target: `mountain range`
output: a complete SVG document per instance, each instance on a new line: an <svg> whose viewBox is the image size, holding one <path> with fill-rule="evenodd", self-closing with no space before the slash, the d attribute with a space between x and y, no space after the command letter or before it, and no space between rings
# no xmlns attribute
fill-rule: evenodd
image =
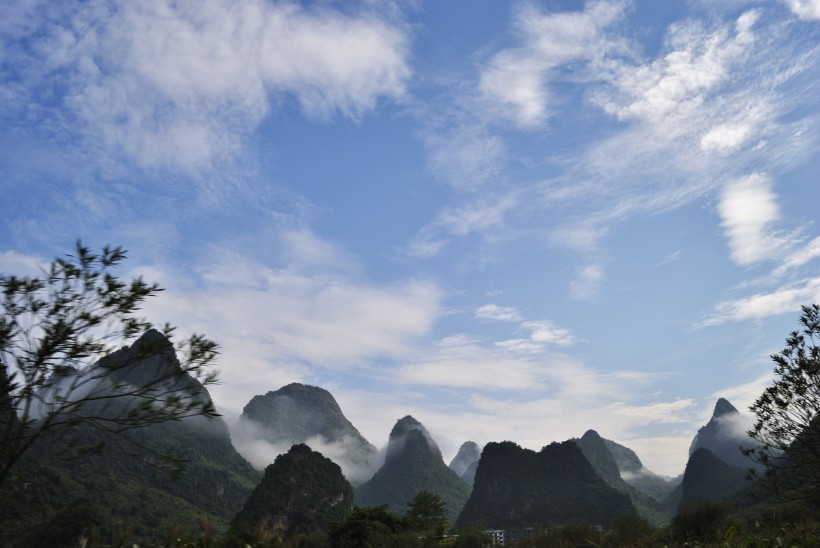
<svg viewBox="0 0 820 548"><path fill-rule="evenodd" d="M752 463L739 452L749 442L743 431L746 420L726 399L718 399L711 419L696 433L684 475L672 482L647 470L633 450L590 430L577 439L547 445L536 452L509 441L488 443L482 450L474 441L465 442L448 466L427 428L410 415L396 421L382 456L345 417L333 396L322 388L294 383L252 398L245 407L232 437L222 418L200 418L154 424L128 433L128 439L81 427L71 433L80 442L105 444L105 451L77 460L61 460L58 449L68 441L56 437L41 440L22 460L0 490L0 544L59 545L69 536L84 535L92 525L120 543L157 540L171 526L193 527L204 518L218 535L232 527L233 534L289 535L295 532L327 531L330 522L344 520L354 503L361 506L383 505L402 516L417 493L425 489L441 498L450 525L501 528L521 528L583 521L607 527L621 514L637 511L654 524L667 523L676 512L702 500L737 500L750 486L744 477ZM196 379L182 373L170 342L154 330L100 362L117 371L117 382L138 384L159 375L210 403L210 394ZM242 442L266 443L262 475L234 447L235 443L250 460L253 455ZM169 451L186 457L185 473L174 480L160 457ZM0 401L0 419L13 420L7 405Z"/></svg>

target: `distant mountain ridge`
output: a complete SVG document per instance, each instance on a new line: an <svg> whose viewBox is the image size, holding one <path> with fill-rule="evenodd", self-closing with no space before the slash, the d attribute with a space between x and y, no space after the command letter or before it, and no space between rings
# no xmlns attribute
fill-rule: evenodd
<svg viewBox="0 0 820 548"><path fill-rule="evenodd" d="M658 502L663 502L674 489L677 484L674 480L669 480L647 469L634 451L618 443L608 439L603 439L619 470L621 478L639 491L651 497Z"/></svg>
<svg viewBox="0 0 820 548"><path fill-rule="evenodd" d="M672 517L671 513L665 512L659 501L655 499L624 480L622 473L610 449L613 442L609 443L594 430L588 430L581 438L570 440L578 445L593 468L602 478L605 482L616 490L629 496L636 509L642 516L655 525L663 525L669 522ZM630 455L629 463L631 467L640 469L642 466L633 451L634 459ZM672 491L673 487L669 484L667 493ZM629 452L624 446L618 446Z"/></svg>
<svg viewBox="0 0 820 548"><path fill-rule="evenodd" d="M472 487L481 453L480 447L474 441L467 441L461 445L456 455L449 464L449 468L454 471L457 475L463 479L468 486Z"/></svg>
<svg viewBox="0 0 820 548"><path fill-rule="evenodd" d="M473 525L484 528L505 529L532 527L547 527L568 523L588 523L609 527L616 517L635 510L628 496L612 488L598 475L577 444L571 441L550 444L537 452L522 448L511 441L501 443L491 442L484 447L471 495L457 521L458 528Z"/></svg>

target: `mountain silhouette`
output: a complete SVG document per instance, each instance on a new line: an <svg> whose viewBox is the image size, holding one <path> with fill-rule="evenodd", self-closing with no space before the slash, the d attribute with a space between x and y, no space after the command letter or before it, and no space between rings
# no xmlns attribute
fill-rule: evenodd
<svg viewBox="0 0 820 548"><path fill-rule="evenodd" d="M484 447L471 495L457 521L457 527L474 526L497 529L506 529L556 525L581 522L609 527L618 515L636 511L628 496L610 487L595 471L577 444L570 441L550 444L537 452L522 448L511 441L501 443L491 442Z"/></svg>

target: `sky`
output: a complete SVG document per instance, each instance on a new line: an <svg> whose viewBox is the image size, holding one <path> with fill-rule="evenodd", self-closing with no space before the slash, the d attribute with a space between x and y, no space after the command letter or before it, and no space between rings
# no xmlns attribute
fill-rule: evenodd
<svg viewBox="0 0 820 548"><path fill-rule="evenodd" d="M252 397L296 381L328 388L363 435L381 447L397 419L410 413L428 428L449 461L461 443L511 440L531 449L584 434L588 428L635 450L649 469L668 476L682 473L694 433L707 421L719 396L744 411L772 380L771 354L782 349L805 304L820 302L820 138L820 0L545 1L541 2L399 1L147 0L139 2L10 0L0 21L0 273L23 275L72 250L77 239L96 250L109 243L129 250L118 275L157 281L165 290L142 309L152 322L176 324L180 334L204 333L221 344L220 381L210 393L229 423Z"/></svg>

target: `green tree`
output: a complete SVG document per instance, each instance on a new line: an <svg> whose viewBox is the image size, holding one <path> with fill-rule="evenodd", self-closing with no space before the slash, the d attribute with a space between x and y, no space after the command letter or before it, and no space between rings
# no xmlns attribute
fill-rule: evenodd
<svg viewBox="0 0 820 548"><path fill-rule="evenodd" d="M95 430L117 434L151 424L197 416L213 417L218 415L209 397L203 395L202 386L216 382L216 372L207 369L218 353L218 344L196 333L175 346L181 357L179 362L166 341L174 329L166 323L156 343L141 344L137 359L140 364L151 363L151 357L168 359L168 351L177 367L136 368L134 361L116 359L115 349L152 326L137 314L144 301L162 291L159 286L137 277L125 282L116 277L112 271L127 257L122 247L104 247L98 255L77 241L74 255L56 258L40 276L19 276L0 274L0 454L0 485L13 467L36 441L46 437L58 438L67 456L82 456L102 449L99 442L72 444L81 437L72 437L70 432Z"/></svg>
<svg viewBox="0 0 820 548"><path fill-rule="evenodd" d="M760 443L759 447L744 451L766 467L766 485L781 498L789 500L816 498L820 492L820 305L814 304L810 306L803 306L800 318L801 329L792 332L786 339L786 348L779 353L771 356L776 365L774 372L777 378L750 407L757 417L756 423L748 433Z"/></svg>
<svg viewBox="0 0 820 548"><path fill-rule="evenodd" d="M380 547L417 546L416 536L408 531L406 520L390 512L387 505L369 507L355 507L350 515L343 521L331 525L329 537L330 545L337 548L372 547Z"/></svg>
<svg viewBox="0 0 820 548"><path fill-rule="evenodd" d="M447 527L447 522L444 502L438 495L426 490L421 490L409 504L409 508L406 517L410 529L419 533L430 539L439 539L443 537Z"/></svg>

